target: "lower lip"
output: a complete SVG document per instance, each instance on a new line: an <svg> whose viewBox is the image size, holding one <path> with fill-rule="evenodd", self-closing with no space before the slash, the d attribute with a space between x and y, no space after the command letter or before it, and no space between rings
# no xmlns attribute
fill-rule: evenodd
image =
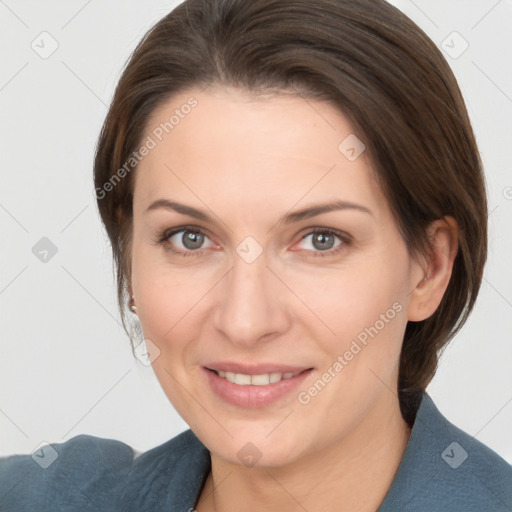
<svg viewBox="0 0 512 512"><path fill-rule="evenodd" d="M240 385L230 382L226 379L219 376L214 372L203 367L203 371L213 391L221 398L225 401L233 405L246 408L262 408L271 404L288 394L300 384L314 369L308 369L297 375L288 379L282 379L281 381L262 386L256 385Z"/></svg>

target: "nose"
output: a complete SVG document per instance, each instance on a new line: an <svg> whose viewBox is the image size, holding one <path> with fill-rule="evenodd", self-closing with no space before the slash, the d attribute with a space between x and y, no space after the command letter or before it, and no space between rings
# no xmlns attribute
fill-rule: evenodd
<svg viewBox="0 0 512 512"><path fill-rule="evenodd" d="M288 329L290 324L289 310L284 302L286 298L286 288L283 284L268 267L269 263L264 252L252 263L245 262L243 258L235 254L233 265L218 287L216 304L213 313L213 324L216 329L221 332L234 344L248 348L258 344L263 340L268 341L277 337Z"/></svg>

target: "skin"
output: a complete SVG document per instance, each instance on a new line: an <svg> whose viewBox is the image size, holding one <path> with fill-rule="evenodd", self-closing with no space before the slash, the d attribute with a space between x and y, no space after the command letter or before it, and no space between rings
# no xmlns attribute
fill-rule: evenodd
<svg viewBox="0 0 512 512"><path fill-rule="evenodd" d="M435 248L430 258L413 259L400 235L386 199L376 183L367 152L350 162L337 146L354 131L346 117L331 104L290 95L255 97L239 90L216 87L201 91L194 88L170 99L154 112L147 126L146 136L193 95L199 103L142 161L137 170L134 192L131 289L145 336L161 350L152 364L157 378L172 404L211 453L212 469L196 507L200 512L245 510L376 511L392 484L411 431L401 416L396 392L400 351L407 322L425 319L434 313L447 287L457 249L457 225L452 218L439 219L428 228ZM315 368L300 388L265 408L249 409L228 404L214 394L203 377L201 366L214 360L285 363ZM297 393L308 389L345 352L359 333L374 324L395 302L402 308L307 405L298 402ZM287 226L277 222L286 213L339 198L369 208L371 214L352 209L332 211ZM182 244L183 231L163 244L154 243L163 230L190 225L207 235L198 250ZM153 201L163 198L192 206L214 216L213 224L164 208L145 211ZM322 258L322 244L313 245L317 228L330 228L350 235L350 244L336 237L323 252L342 250ZM235 249L248 235L254 238L264 252L250 264ZM244 466L236 453L250 441L262 456L253 467ZM170 246L193 254L185 257L170 252Z"/></svg>

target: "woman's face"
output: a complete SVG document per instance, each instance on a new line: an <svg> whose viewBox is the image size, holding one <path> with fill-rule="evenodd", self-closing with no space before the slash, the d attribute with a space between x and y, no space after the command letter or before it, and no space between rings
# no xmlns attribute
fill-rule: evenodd
<svg viewBox="0 0 512 512"><path fill-rule="evenodd" d="M347 118L331 105L294 96L250 97L239 90L216 89L190 90L174 97L153 113L144 138L149 150L136 171L132 257L132 290L145 337L160 351L152 363L159 382L172 404L212 453L236 464L279 466L341 442L363 425L379 421L377 411L397 402L396 393L399 356L411 300L410 293L424 273L409 256L386 201L371 172L370 163ZM339 208L313 210L336 203ZM180 203L176 211L170 203Z"/></svg>

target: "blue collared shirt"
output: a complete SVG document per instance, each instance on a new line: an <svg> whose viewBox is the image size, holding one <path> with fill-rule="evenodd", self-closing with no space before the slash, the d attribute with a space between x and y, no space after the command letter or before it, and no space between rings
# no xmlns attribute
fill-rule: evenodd
<svg viewBox="0 0 512 512"><path fill-rule="evenodd" d="M126 512L188 512L194 508L211 467L209 451L189 429L169 441L138 456L129 446L121 442L87 435L79 435L63 443L48 445L31 455L17 455L0 458L0 512L72 511L91 512L121 511ZM489 448L450 423L439 411L428 394L424 392L401 464L386 497L377 512L512 512L512 466Z"/></svg>

